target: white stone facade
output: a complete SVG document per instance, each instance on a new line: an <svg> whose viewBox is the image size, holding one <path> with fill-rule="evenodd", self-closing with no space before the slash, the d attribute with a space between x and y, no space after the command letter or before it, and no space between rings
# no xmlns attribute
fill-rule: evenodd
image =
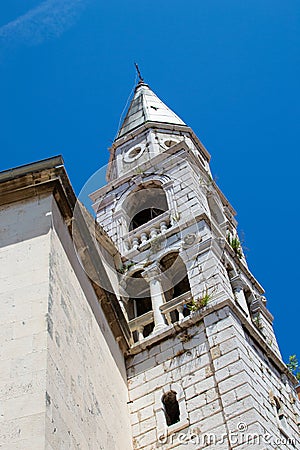
<svg viewBox="0 0 300 450"><path fill-rule="evenodd" d="M0 326L1 344L0 359L1 363L0 380L0 448L4 450L81 449L97 450L102 449L132 449L132 442L128 409L128 395L126 373L123 354L99 303L90 281L80 265L62 210L52 192L40 195L39 190L43 188L36 183L36 195L1 206L1 277ZM25 181L23 198L28 190Z"/></svg>
<svg viewBox="0 0 300 450"><path fill-rule="evenodd" d="M1 247L0 251L1 259L0 333L1 337L0 364L0 448L11 450L30 448L36 450L45 448L45 405L47 358L47 307L49 288L49 270L50 232L51 217L44 215L49 211L51 204L49 198L42 198L1 207Z"/></svg>
<svg viewBox="0 0 300 450"><path fill-rule="evenodd" d="M193 317L184 319L175 329L167 329L160 339L154 337L134 348L134 354L128 358L127 364L132 426L135 448L140 449L198 448L219 449L273 449L280 448L291 449L300 447L298 423L299 404L283 364L268 357L255 339L256 331L251 338L251 331L244 329L238 310L234 313L228 304L215 311L208 310L196 313ZM171 389L175 390L182 399L183 405L179 423L167 427L163 411L162 398L163 394ZM280 427L273 402L274 395L281 401L285 419Z"/></svg>
<svg viewBox="0 0 300 450"><path fill-rule="evenodd" d="M131 436L128 417L126 375L123 356L96 299L89 283L84 274L74 253L73 243L57 211L56 214L56 230L52 230L49 274L50 280L50 288L48 306L48 317L49 329L48 336L47 369L46 435L47 449L55 450L60 448L107 449L131 449ZM88 302L93 302L98 311L98 320L96 320Z"/></svg>

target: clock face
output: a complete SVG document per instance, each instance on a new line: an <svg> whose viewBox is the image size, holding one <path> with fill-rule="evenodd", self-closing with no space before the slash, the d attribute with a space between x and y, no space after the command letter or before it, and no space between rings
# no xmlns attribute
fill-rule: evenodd
<svg viewBox="0 0 300 450"><path fill-rule="evenodd" d="M143 154L145 147L140 146L136 146L126 151L124 155L124 161L129 163L134 161L137 159Z"/></svg>

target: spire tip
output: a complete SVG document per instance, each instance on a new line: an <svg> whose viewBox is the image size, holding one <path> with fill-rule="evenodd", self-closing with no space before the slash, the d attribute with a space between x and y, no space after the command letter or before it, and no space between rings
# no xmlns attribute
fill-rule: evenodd
<svg viewBox="0 0 300 450"><path fill-rule="evenodd" d="M134 63L137 73L139 79L139 83L143 83L144 81L143 76L142 78L141 73L139 67L137 63Z"/></svg>

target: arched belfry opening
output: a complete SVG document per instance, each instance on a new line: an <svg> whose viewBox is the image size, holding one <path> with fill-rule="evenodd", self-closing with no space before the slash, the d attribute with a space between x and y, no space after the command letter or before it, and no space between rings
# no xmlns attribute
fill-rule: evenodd
<svg viewBox="0 0 300 450"><path fill-rule="evenodd" d="M167 254L160 260L160 265L165 276L164 279L164 292L166 303L177 298L180 298L191 291L190 284L185 264L179 255L179 252L174 251ZM169 313L171 323L173 323L190 314L190 311L188 307L188 301L183 303L176 309ZM190 297L187 294L187 299Z"/></svg>
<svg viewBox="0 0 300 450"><path fill-rule="evenodd" d="M130 222L129 231L133 230L139 227L165 212L165 210L153 207L149 207L144 210L142 210L136 214Z"/></svg>
<svg viewBox="0 0 300 450"><path fill-rule="evenodd" d="M129 219L129 232L143 225L162 214L168 210L168 204L165 192L160 183L150 182L149 183L140 185L137 190L132 192L129 196L124 206L127 216Z"/></svg>
<svg viewBox="0 0 300 450"><path fill-rule="evenodd" d="M186 267L178 252L174 251L167 254L160 260L160 265L163 271L170 282L170 287L168 291L168 299L174 298L179 296L189 291L190 291L190 285L187 273Z"/></svg>
<svg viewBox="0 0 300 450"><path fill-rule="evenodd" d="M147 313L152 310L152 305L149 287L149 285L142 275L142 271L137 271L127 278L126 283L126 291L128 298L126 306L126 310L128 317L129 321L137 318ZM143 336L146 337L151 333L154 327L154 323L152 322L147 324L143 328ZM137 341L138 339L137 332L134 332L134 340Z"/></svg>
<svg viewBox="0 0 300 450"><path fill-rule="evenodd" d="M224 215L220 206L213 195L208 195L207 199L210 210L211 215L212 217L218 225L221 225L226 219Z"/></svg>
<svg viewBox="0 0 300 450"><path fill-rule="evenodd" d="M164 409L165 417L167 425L170 426L180 421L180 413L179 404L177 399L177 395L175 391L171 390L163 395L162 400L163 405Z"/></svg>

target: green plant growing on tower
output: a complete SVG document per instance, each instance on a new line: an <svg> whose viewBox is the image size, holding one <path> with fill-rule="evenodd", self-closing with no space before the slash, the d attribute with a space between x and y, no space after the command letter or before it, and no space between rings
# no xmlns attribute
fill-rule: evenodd
<svg viewBox="0 0 300 450"><path fill-rule="evenodd" d="M125 265L123 263L118 269L117 267L117 272L121 274L124 274L126 271Z"/></svg>
<svg viewBox="0 0 300 450"><path fill-rule="evenodd" d="M207 172L205 176L200 176L199 180L200 186L207 187L205 188L210 188L215 184L217 184L217 181L218 177L214 176L213 177L208 173Z"/></svg>
<svg viewBox="0 0 300 450"><path fill-rule="evenodd" d="M254 324L257 328L257 329L261 330L263 329L263 325L261 320L259 316L257 314L257 316L252 319L252 320Z"/></svg>
<svg viewBox="0 0 300 450"><path fill-rule="evenodd" d="M144 170L139 166L135 169L135 175L142 175L144 174Z"/></svg>
<svg viewBox="0 0 300 450"><path fill-rule="evenodd" d="M241 259L243 255L242 252L242 247L238 237L237 236L233 237L232 238L230 234L227 235L227 240L229 244L232 248L238 258Z"/></svg>
<svg viewBox="0 0 300 450"><path fill-rule="evenodd" d="M131 267L135 265L135 263L133 262L129 262L126 264L122 264L117 271L122 274L125 274Z"/></svg>
<svg viewBox="0 0 300 450"><path fill-rule="evenodd" d="M291 355L289 358L289 363L286 364L289 371L296 377L299 382L300 380L300 372L299 363L296 355Z"/></svg>
<svg viewBox="0 0 300 450"><path fill-rule="evenodd" d="M215 181L216 183L216 179L214 176L214 178L209 174L207 172L206 177L200 177L199 181L201 186L204 186L208 188L208 187L212 186Z"/></svg>
<svg viewBox="0 0 300 450"><path fill-rule="evenodd" d="M172 214L171 218L173 221L177 223L177 221L178 223L180 219L180 215L181 214L177 213L173 215Z"/></svg>
<svg viewBox="0 0 300 450"><path fill-rule="evenodd" d="M197 299L193 299L186 305L188 309L192 312L195 312L201 309L206 306L207 306L208 302L212 299L212 294L208 292L208 288L206 288L206 289L201 297Z"/></svg>

